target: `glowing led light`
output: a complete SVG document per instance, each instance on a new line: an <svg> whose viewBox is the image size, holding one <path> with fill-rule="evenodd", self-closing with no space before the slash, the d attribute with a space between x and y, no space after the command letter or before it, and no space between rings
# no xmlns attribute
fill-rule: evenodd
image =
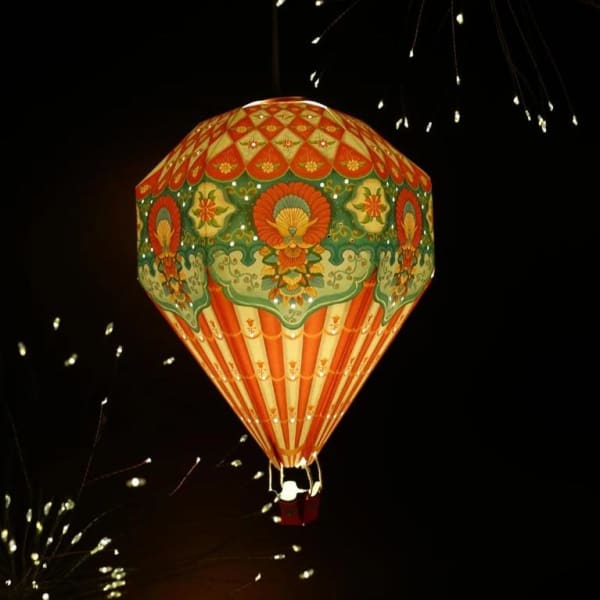
<svg viewBox="0 0 600 600"><path fill-rule="evenodd" d="M398 130L403 122L403 118L401 118L397 120L395 124L395 128Z"/></svg>
<svg viewBox="0 0 600 600"><path fill-rule="evenodd" d="M311 568L303 571L299 574L299 578L303 580L309 579L310 578L314 576L315 571Z"/></svg>
<svg viewBox="0 0 600 600"><path fill-rule="evenodd" d="M175 362L175 358L171 356L164 360L162 364L166 366L171 365Z"/></svg>
<svg viewBox="0 0 600 600"><path fill-rule="evenodd" d="M77 361L78 357L77 353L72 353L64 362L64 366L67 367L73 366Z"/></svg>
<svg viewBox="0 0 600 600"><path fill-rule="evenodd" d="M463 25L464 23L464 17L463 13L458 13L456 16L456 21L459 25Z"/></svg>
<svg viewBox="0 0 600 600"><path fill-rule="evenodd" d="M239 443L245 443L248 439L248 434L243 434L239 439Z"/></svg>
<svg viewBox="0 0 600 600"><path fill-rule="evenodd" d="M412 47L409 52L409 58L413 58L414 56L414 50Z"/></svg>
<svg viewBox="0 0 600 600"><path fill-rule="evenodd" d="M384 107L384 103L383 99L380 99L377 105L378 110L379 109L382 109Z"/></svg>
<svg viewBox="0 0 600 600"><path fill-rule="evenodd" d="M275 554L273 557L274 560L284 560L286 557L287 556L283 553L277 553L279 554Z"/></svg>
<svg viewBox="0 0 600 600"><path fill-rule="evenodd" d="M52 507L53 503L50 501L44 505L43 512L46 517L49 513Z"/></svg>
<svg viewBox="0 0 600 600"><path fill-rule="evenodd" d="M264 505L263 505L261 509L261 514L265 514L270 511L273 505L272 503L268 503Z"/></svg>
<svg viewBox="0 0 600 600"><path fill-rule="evenodd" d="M295 553L299 553L302 549L300 545L294 544L293 546L292 544L292 549Z"/></svg>
<svg viewBox="0 0 600 600"><path fill-rule="evenodd" d="M578 121L576 115L573 115L571 120L572 124L576 126L578 125Z"/></svg>
<svg viewBox="0 0 600 600"><path fill-rule="evenodd" d="M49 593L45 592L42 595L42 600L49 600L50 598L50 597Z"/></svg>
<svg viewBox="0 0 600 600"><path fill-rule="evenodd" d="M459 110L455 110L454 113L454 123L456 124L460 122L461 115L460 114Z"/></svg>
<svg viewBox="0 0 600 600"><path fill-rule="evenodd" d="M105 336L111 335L114 329L114 324L113 322L109 322L106 326L105 331Z"/></svg>
<svg viewBox="0 0 600 600"><path fill-rule="evenodd" d="M548 101L548 107L550 112L553 112L554 110L554 106L552 102L550 101Z"/></svg>
<svg viewBox="0 0 600 600"><path fill-rule="evenodd" d="M21 357L22 357L26 356L27 352L27 350L25 344L22 342L18 342L18 352Z"/></svg>
<svg viewBox="0 0 600 600"><path fill-rule="evenodd" d="M90 551L90 555L93 555L105 549L112 541L109 537L103 537L98 543L95 548Z"/></svg>
<svg viewBox="0 0 600 600"><path fill-rule="evenodd" d="M520 101L518 96L516 94L513 98L513 104L517 106L520 104Z"/></svg>
<svg viewBox="0 0 600 600"><path fill-rule="evenodd" d="M276 7L280 7L284 4L286 0L276 0Z"/></svg>
<svg viewBox="0 0 600 600"><path fill-rule="evenodd" d="M426 131L428 134L431 130L432 126L432 122L430 121L429 121L426 127Z"/></svg>
<svg viewBox="0 0 600 600"><path fill-rule="evenodd" d="M100 573L105 574L107 574L111 572L112 571L112 567L110 566L103 566L98 569Z"/></svg>
<svg viewBox="0 0 600 600"><path fill-rule="evenodd" d="M17 550L17 545L14 539L11 539L8 543L8 550L9 554L14 554Z"/></svg>
<svg viewBox="0 0 600 600"><path fill-rule="evenodd" d="M320 80L319 78L318 78L314 80L314 87L317 88L318 88Z"/></svg>
<svg viewBox="0 0 600 600"><path fill-rule="evenodd" d="M60 327L61 320L60 317L56 317L53 319L52 326L55 331Z"/></svg>
<svg viewBox="0 0 600 600"><path fill-rule="evenodd" d="M257 480L263 477L264 476L264 472L259 470L259 471L256 472L253 477L253 480Z"/></svg>
<svg viewBox="0 0 600 600"><path fill-rule="evenodd" d="M116 357L120 357L122 355L123 351L123 347L124 346L120 345L116 347L115 355Z"/></svg>
<svg viewBox="0 0 600 600"><path fill-rule="evenodd" d="M241 466L242 466L242 462L240 459L236 459L230 462L230 466L237 468Z"/></svg>
<svg viewBox="0 0 600 600"><path fill-rule="evenodd" d="M254 578L254 581L257 582L261 580L262 579L262 575L259 571Z"/></svg>
<svg viewBox="0 0 600 600"><path fill-rule="evenodd" d="M278 515L273 515L272 520L273 522L277 524L281 523L281 517Z"/></svg>
<svg viewBox="0 0 600 600"><path fill-rule="evenodd" d="M133 477L126 482L126 486L130 488L135 488L142 487L146 485L146 480L145 478L137 477Z"/></svg>
<svg viewBox="0 0 600 600"><path fill-rule="evenodd" d="M82 536L82 532L79 532L73 537L71 541L71 545L75 545L81 540Z"/></svg>
<svg viewBox="0 0 600 600"><path fill-rule="evenodd" d="M33 516L32 510L33 509L29 508L26 513L26 517L25 517L27 522L30 523L32 520L32 514Z"/></svg>
<svg viewBox="0 0 600 600"><path fill-rule="evenodd" d="M321 38L322 37L318 36L312 39L311 44L315 45L318 44Z"/></svg>

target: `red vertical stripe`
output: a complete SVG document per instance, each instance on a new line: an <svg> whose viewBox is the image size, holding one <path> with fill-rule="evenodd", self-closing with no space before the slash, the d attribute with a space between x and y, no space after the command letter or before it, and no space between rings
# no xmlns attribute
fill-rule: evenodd
<svg viewBox="0 0 600 600"><path fill-rule="evenodd" d="M357 334L357 329L363 321L370 307L372 299L372 289L375 283L376 272L374 272L369 281L365 283L361 292L352 299L340 336L329 370L328 376L322 391L314 424L311 429L305 443L305 453L312 454L316 440L318 439L321 428L329 426L325 417L329 409L336 389L347 361L352 350L354 340Z"/></svg>
<svg viewBox="0 0 600 600"><path fill-rule="evenodd" d="M298 410L297 415L299 424L304 422L310 391L315 373L318 356L318 352L321 342L325 320L327 313L327 308L323 307L308 317L304 326L301 366L301 376L298 403ZM298 448L302 427L298 426L296 430L295 442L294 446ZM302 456L308 461L310 453L306 453L302 450ZM314 426L314 422L310 425Z"/></svg>
<svg viewBox="0 0 600 600"><path fill-rule="evenodd" d="M286 449L290 447L289 431L286 425L288 419L287 402L285 380L285 366L283 360L283 352L282 329L280 320L274 315L264 310L259 310L259 315L267 357L274 392L282 427Z"/></svg>

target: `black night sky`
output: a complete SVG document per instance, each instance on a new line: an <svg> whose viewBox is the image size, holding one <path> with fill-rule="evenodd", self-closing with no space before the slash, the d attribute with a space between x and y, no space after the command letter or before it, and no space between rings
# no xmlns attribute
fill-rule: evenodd
<svg viewBox="0 0 600 600"><path fill-rule="evenodd" d="M448 3L424 4L414 65L405 66L420 3L360 0L314 46L309 42L354 3L331 0L318 8L307 0L286 0L274 22L270 0L156 6L126 16L124 6L13 7L2 36L4 192L0 419L0 493L14 496L11 511L22 521L28 506L77 494L96 431L100 400L110 397L77 514L82 527L100 513L97 531L112 537L129 576L125 596L134 600L240 599L519 599L600 597L600 491L598 480L596 240L598 137L598 7L584 1L527 2L548 45L535 44L535 28L522 29L554 104L545 134L512 103L511 81L492 16L498 8L515 65L528 63L519 32L510 21L510 2L453 2L466 16L457 44L462 83L458 96L454 88ZM135 186L198 122L260 98L300 95L363 119L433 178L437 275L320 455L324 484L321 517L306 528L284 528L256 512L270 499L266 481L251 478L267 461L251 439L241 445L242 425L147 298L136 278ZM124 483L134 474L147 478L146 487L131 491ZM203 460L176 493L170 494L198 456ZM150 456L153 464L103 478ZM0 599L7 554L0 540ZM561 80L580 124L573 127ZM322 70L318 89L308 79L312 70ZM410 128L394 127L402 114L410 115ZM72 368L62 362L75 351L80 358ZM457 102L463 116L457 126L451 120ZM312 567L315 576L303 582L297 574ZM533 89L540 85L534 70L526 78ZM18 341L27 345L27 358L18 355ZM228 465L236 457L244 463L237 469Z"/></svg>

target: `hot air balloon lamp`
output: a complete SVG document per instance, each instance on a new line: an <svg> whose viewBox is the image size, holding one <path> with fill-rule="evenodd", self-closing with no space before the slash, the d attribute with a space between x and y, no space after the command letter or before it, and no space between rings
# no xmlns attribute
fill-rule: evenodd
<svg viewBox="0 0 600 600"><path fill-rule="evenodd" d="M259 100L200 122L136 187L138 279L150 298L264 452L270 466L280 471L278 498L285 501L290 490L302 499L306 523L307 497L311 521L315 518L323 484L319 468L314 481L293 491L286 472L304 472L308 478L318 456L370 374L431 282L434 272L434 244L431 181L427 174L360 119L310 100L294 97Z"/></svg>

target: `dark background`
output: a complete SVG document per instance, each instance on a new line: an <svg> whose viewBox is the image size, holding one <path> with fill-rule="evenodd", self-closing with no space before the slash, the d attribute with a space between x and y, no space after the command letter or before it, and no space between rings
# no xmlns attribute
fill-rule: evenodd
<svg viewBox="0 0 600 600"><path fill-rule="evenodd" d="M100 399L111 397L90 471L91 479L152 457L153 464L86 485L81 501L82 522L111 507L102 524L118 544L130 574L127 596L133 599L246 598L574 598L600 598L597 384L596 252L598 132L598 8L591 3L573 1L512 3L531 6L548 47L539 46L534 27L522 29L539 67L531 71L507 2L498 2L513 59L533 90L542 76L554 104L545 134L513 105L511 83L490 8L494 3L463 2L466 23L457 40L462 86L455 94L447 2L424 8L414 65L406 67L419 3L362 0L335 22L351 2L331 1L316 9L312 2L288 0L273 17L270 1L151 5L131 14L107 5L14 7L2 37L3 154L2 385L3 417L0 444L0 487L26 505L25 462L34 500L76 493L95 433ZM267 464L252 440L238 445L243 427L143 293L136 279L134 187L198 122L256 99L298 94L363 119L427 172L433 181L437 276L321 454L325 486L320 520L303 529L277 527L257 512L269 499L266 482L251 476ZM203 461L176 494L169 495L198 455ZM123 485L133 473L147 477L147 487L131 491ZM561 81L580 123L574 128ZM396 130L394 122L406 113L412 126ZM308 79L313 69L323 70L318 89ZM77 365L65 370L63 360L77 351ZM304 568L316 569L310 581L297 579ZM17 356L17 341L27 344L28 357ZM11 422L15 424L24 461L20 461ZM333 23L317 47L309 42ZM452 124L454 107L461 108L461 123ZM227 464L237 456L245 463L237 470ZM277 552L287 552L284 562L268 559ZM116 323L113 335L103 335L108 322ZM303 545L301 554L290 552L292 542ZM114 359L116 345L123 344L123 357ZM60 315L58 332L50 325Z"/></svg>

